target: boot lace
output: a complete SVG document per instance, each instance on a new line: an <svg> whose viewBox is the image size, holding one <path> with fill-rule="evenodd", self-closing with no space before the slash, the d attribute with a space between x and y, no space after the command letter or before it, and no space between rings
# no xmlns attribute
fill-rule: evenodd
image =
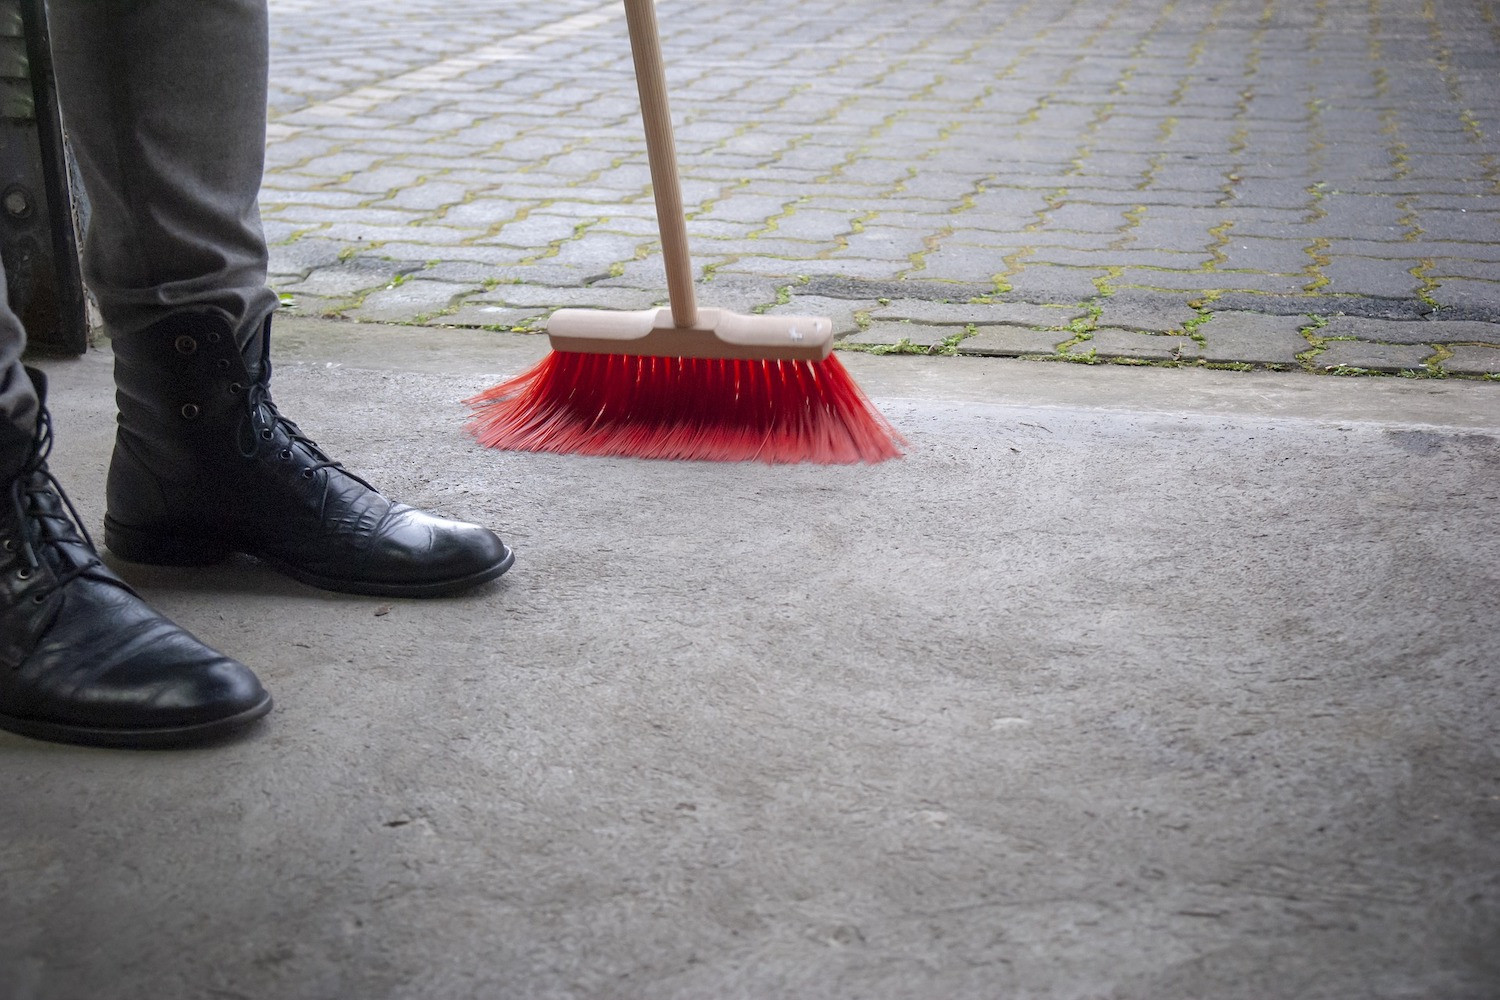
<svg viewBox="0 0 1500 1000"><path fill-rule="evenodd" d="M339 462L330 458L313 440L301 432L297 424L281 414L271 397L267 379L252 384L248 391L248 402L251 413L251 427L253 434L248 446L241 444L241 452L246 457L251 457L261 442L273 439L278 428L285 433L295 447L299 445L315 460L303 468L303 475L309 475L319 469L335 469L374 492L378 492L375 487L359 476L349 471Z"/></svg>
<svg viewBox="0 0 1500 1000"><path fill-rule="evenodd" d="M50 582L34 594L34 599L40 601L99 563L93 541L76 509L46 463L54 441L50 414L43 408L38 420L38 427L27 462L9 487L9 500L19 532L17 539L7 539L4 544L6 549L19 552L24 564L18 573L21 579L26 580L43 568L43 552L49 547L61 554L61 543L86 543L89 557L82 560L64 555L58 562Z"/></svg>

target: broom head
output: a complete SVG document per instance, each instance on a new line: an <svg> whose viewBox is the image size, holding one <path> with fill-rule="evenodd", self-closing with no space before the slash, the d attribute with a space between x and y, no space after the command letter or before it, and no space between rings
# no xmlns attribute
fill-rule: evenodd
<svg viewBox="0 0 1500 1000"><path fill-rule="evenodd" d="M483 445L503 449L596 455L735 461L850 463L899 457L904 439L876 410L832 352L832 322L825 317L744 315L717 309L700 309L692 327L675 326L669 308L630 312L566 309L554 313L546 326L553 351L536 366L466 401L473 411L469 429Z"/></svg>

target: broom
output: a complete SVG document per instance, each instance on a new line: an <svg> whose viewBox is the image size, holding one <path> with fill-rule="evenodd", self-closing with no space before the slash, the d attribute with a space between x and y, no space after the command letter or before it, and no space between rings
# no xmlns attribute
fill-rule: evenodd
<svg viewBox="0 0 1500 1000"><path fill-rule="evenodd" d="M668 289L669 307L642 311L558 310L546 322L551 351L538 365L465 401L471 408L470 430L483 445L501 449L652 458L838 463L875 462L901 455L902 436L878 413L832 352L832 321L826 317L748 315L697 307L653 0L624 0L641 104Z"/></svg>

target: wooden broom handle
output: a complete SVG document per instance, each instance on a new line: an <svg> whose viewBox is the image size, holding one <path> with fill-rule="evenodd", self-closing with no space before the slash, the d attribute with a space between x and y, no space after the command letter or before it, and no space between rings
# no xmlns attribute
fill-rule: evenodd
<svg viewBox="0 0 1500 1000"><path fill-rule="evenodd" d="M663 251L671 312L675 326L685 328L697 325L697 312L685 220L657 23L652 0L624 0L627 21L639 93L659 231Z"/></svg>

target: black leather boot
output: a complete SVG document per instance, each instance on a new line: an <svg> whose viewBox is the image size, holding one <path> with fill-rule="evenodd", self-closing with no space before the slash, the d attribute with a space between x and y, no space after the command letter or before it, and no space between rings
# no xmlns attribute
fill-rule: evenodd
<svg viewBox="0 0 1500 1000"><path fill-rule="evenodd" d="M351 593L419 597L448 594L495 578L511 567L512 553L492 531L477 525L445 519L390 500L329 457L275 408L269 389L268 322L255 371L248 369L225 318L211 313L177 314L114 344L119 426L108 482L105 544L122 559L152 564L193 565L215 562L232 552L247 553L312 586Z"/></svg>
<svg viewBox="0 0 1500 1000"><path fill-rule="evenodd" d="M218 737L265 715L273 702L248 667L213 650L152 609L102 563L46 463L51 444L51 420L43 408L31 453L18 478L0 485L0 711L0 728L40 739L118 747L167 747ZM40 399L45 404L45 377L28 368Z"/></svg>

